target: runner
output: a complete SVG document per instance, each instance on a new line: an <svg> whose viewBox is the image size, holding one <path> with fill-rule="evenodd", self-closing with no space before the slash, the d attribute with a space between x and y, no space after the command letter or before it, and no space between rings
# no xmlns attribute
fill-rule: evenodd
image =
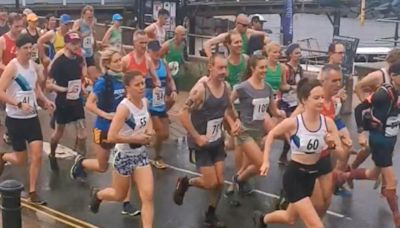
<svg viewBox="0 0 400 228"><path fill-rule="evenodd" d="M87 68L87 75L92 82L96 80L99 75L95 65L94 52L96 45L94 38L94 28L95 22L94 13L94 9L91 5L86 5L81 12L81 18L75 21L72 28L73 31L77 31L82 39L83 56L85 60Z"/></svg>
<svg viewBox="0 0 400 228"><path fill-rule="evenodd" d="M160 56L165 58L169 66L170 71L175 84L177 88L175 89L179 90L181 86L183 78L186 74L184 65L185 61L184 58L186 29L182 26L177 26L175 29L175 33L173 38L163 43L160 52ZM166 91L167 97L166 101L167 109L168 110L175 104L175 100L171 99L170 95L172 92L168 86Z"/></svg>
<svg viewBox="0 0 400 228"><path fill-rule="evenodd" d="M0 74L4 71L5 67L12 59L16 57L16 53L15 42L16 39L20 34L24 27L23 20L21 16L19 14L15 13L10 13L8 17L8 24L10 28L10 31L6 33L2 36L0 38Z"/></svg>
<svg viewBox="0 0 400 228"><path fill-rule="evenodd" d="M27 164L27 144L30 157L29 173L28 184L29 200L33 203L42 205L47 203L38 195L37 189L42 160L43 142L43 137L37 111L37 104L36 100L39 101L43 108L50 111L54 108L54 104L47 99L43 94L39 85L39 76L40 72L36 64L31 59L32 42L29 36L25 35L19 35L15 42L16 50L16 58L10 61L7 65L0 79L0 100L6 103L6 126L11 139L13 152L0 154L0 174L3 170L6 161L14 165L23 166ZM16 28L14 23L12 29Z"/></svg>
<svg viewBox="0 0 400 228"><path fill-rule="evenodd" d="M27 22L27 15L31 13L33 13L33 11L31 9L27 8L26 7L23 11L21 16L22 16L24 23L24 28L27 27L28 23Z"/></svg>
<svg viewBox="0 0 400 228"><path fill-rule="evenodd" d="M86 159L84 156L78 155L70 171L72 179L83 179L87 176L86 172L88 171L104 173L108 170L108 163L111 151L114 147L114 143L109 143L107 139L107 135L111 121L114 117L117 106L123 100L125 93L123 82L122 83L123 77L121 59L119 49L108 48L101 53L100 62L100 67L102 68L103 74L94 84L93 91L89 96L86 103L86 109L98 116L96 117L93 129L93 148L96 155L96 159ZM125 215L136 216L140 214L140 211L134 208L132 204L130 204L130 190L124 199L121 214Z"/></svg>
<svg viewBox="0 0 400 228"><path fill-rule="evenodd" d="M57 27L57 20L56 16L52 14L48 14L46 17L46 21L43 24L43 26L40 32L41 34L42 35L49 31L55 30Z"/></svg>
<svg viewBox="0 0 400 228"><path fill-rule="evenodd" d="M100 190L92 188L90 210L96 214L102 201L122 201L128 193L131 182L135 183L142 205L141 209L142 213L142 228L153 228L153 222L154 211L153 200L153 194L154 184L152 170L149 164L148 153L146 146L150 144L154 132L147 108L147 103L144 97L144 91L145 87L143 79L143 75L136 71L125 74L124 79L124 84L127 94L127 98L124 98L118 106L117 110L113 118L107 138L111 142L116 143L116 152L113 163L114 168L113 172L112 187L107 188Z"/></svg>
<svg viewBox="0 0 400 228"><path fill-rule="evenodd" d="M273 130L269 132L265 143L263 164L260 170L261 175L267 175L269 170L269 157L274 139L281 137L290 137L290 143L292 152L291 159L283 177L283 188L290 203L286 211L282 210L276 211L266 214L259 211L254 211L253 220L257 228L267 227L267 224L288 224L293 225L296 221L298 215L306 227L324 227L320 218L310 199L317 179L323 182L329 181L329 173L332 167L321 158L321 153L337 145L335 151L339 157L343 154L340 146L340 142L336 128L333 120L322 115L321 112L323 108L324 98L324 92L319 80L314 80L304 79L299 82L297 92L299 100L305 109L303 113L284 120L276 126Z"/></svg>
<svg viewBox="0 0 400 228"><path fill-rule="evenodd" d="M243 168L242 168L233 176L233 184L239 186L240 192L247 194L251 193L252 189L248 187L245 187L246 182L253 176L259 173L258 171L261 167L262 163L262 153L261 149L262 140L266 133L272 129L273 123L267 112L279 118L285 118L286 115L278 110L277 105L273 97L273 91L270 85L264 82L265 72L266 72L267 60L263 55L257 54L259 55L254 55L250 58L247 73L244 78L245 81L235 86L230 100L240 99L238 111L240 112L240 119L242 123L241 131L236 138L236 146L239 152L244 153L247 161Z"/></svg>
<svg viewBox="0 0 400 228"><path fill-rule="evenodd" d="M7 8L0 7L0 36L2 36L10 30L10 28L7 22L8 14L7 10L5 9Z"/></svg>
<svg viewBox="0 0 400 228"><path fill-rule="evenodd" d="M120 27L123 21L123 17L119 14L114 14L112 17L112 24L105 34L102 41L102 46L105 47L112 47L115 49L120 50L120 53L124 55L125 53L122 42L122 31L121 27Z"/></svg>
<svg viewBox="0 0 400 228"><path fill-rule="evenodd" d="M258 35L267 36L265 32L253 30L248 28L250 24L249 22L249 18L245 15L243 14L239 14L236 19L235 26L236 27L232 30L240 33L242 41L242 53L247 53L248 45L248 41L250 37L254 35ZM212 55L212 46L217 45L224 42L228 33L228 32L219 35L206 41L203 46L206 56L209 57ZM267 37L267 42L269 41Z"/></svg>
<svg viewBox="0 0 400 228"><path fill-rule="evenodd" d="M22 30L22 33L29 35L31 38L33 43L32 56L32 60L37 63L39 63L39 58L38 51L37 42L41 34L40 32L40 28L37 26L39 17L35 13L31 13L27 15L27 21L28 27L27 25L26 29Z"/></svg>
<svg viewBox="0 0 400 228"><path fill-rule="evenodd" d="M265 76L265 82L269 84L277 95L280 91L285 92L289 90L290 88L288 84L287 83L287 77L286 79L287 71L285 65L280 63L279 60L281 53L281 45L275 42L270 42L272 43L268 43L265 47L265 52L268 60L267 69Z"/></svg>
<svg viewBox="0 0 400 228"><path fill-rule="evenodd" d="M150 40L157 40L161 43L159 44L163 44L166 38L166 31L164 27L166 24L170 15L169 11L165 9L161 9L158 11L157 20L157 21L153 23L146 27L144 31L145 31Z"/></svg>
<svg viewBox="0 0 400 228"><path fill-rule="evenodd" d="M303 77L303 70L300 64L301 57L301 53L300 44L294 43L288 46L285 52L288 61L285 64L287 70L286 73L286 78L287 82L290 87L289 91L283 92L278 104L279 108L285 111L287 116L290 116L291 114L296 108L298 104L298 101L296 92L297 84ZM280 156L279 163L285 166L288 164L287 155L290 149L290 144L285 139L282 152Z"/></svg>
<svg viewBox="0 0 400 228"><path fill-rule="evenodd" d="M176 205L182 205L185 193L190 186L196 187L201 189L208 190L210 194L209 205L205 218L205 224L210 226L219 227L224 227L224 223L220 222L215 213L224 184L224 177L223 173L225 156L224 145L223 132L222 128L224 116L229 123L233 134L236 135L240 128L240 122L234 112L230 99L230 90L228 85L224 80L227 75L227 61L222 55L212 55L209 61L209 76L206 82L199 83L192 89L184 107L183 107L180 119L184 127L188 132L188 139L189 147L194 149L196 166L200 170L201 176L193 178L183 177L178 179L173 198Z"/></svg>
<svg viewBox="0 0 400 228"><path fill-rule="evenodd" d="M56 107L54 114L56 125L55 130L52 135L50 140L51 152L49 155L51 170L55 171L59 170L55 153L60 139L63 135L66 123L67 124L73 123L77 134L76 148L80 154L85 155L86 153L86 137L85 116L81 94L82 85L81 81L84 62L83 58L77 54L80 50L79 42L81 42L81 38L77 32L69 32L64 37L65 46L62 55L55 60L50 69L49 75L51 76L51 81L54 80L52 88L58 93L55 101Z"/></svg>
<svg viewBox="0 0 400 228"><path fill-rule="evenodd" d="M251 21L251 29L258 31L263 31L263 26L266 21L262 15L258 14L254 14L253 16L252 14Z"/></svg>
<svg viewBox="0 0 400 228"><path fill-rule="evenodd" d="M371 169L367 169L361 168L352 170L347 173L349 179L353 179L376 180L381 173L383 178L383 183L381 191L382 195L386 198L393 215L393 219L396 227L400 227L400 214L397 201L396 190L397 185L395 172L392 159L399 131L400 121L399 119L400 109L398 102L398 98L400 87L400 62L391 65L388 72L390 76L392 84L384 84L371 94L371 96L356 107L355 112L355 117L359 135L358 140L361 147L366 147L367 141L365 131L369 131L369 145L375 167ZM369 113L368 118L365 112Z"/></svg>
<svg viewBox="0 0 400 228"><path fill-rule="evenodd" d="M169 70L168 65L164 60L160 58L160 53L161 46L157 40L153 40L148 43L148 51L151 58L152 62L156 69L156 73L161 84L160 88L146 88L145 93L147 100L150 114L154 129L156 133L156 137L154 145L155 156L153 164L156 168L163 169L167 168L167 166L163 160L161 154L162 146L162 142L168 139L169 135L169 121L167 111L165 93L166 95L166 88L170 87L172 91L171 94L171 99L175 100L177 96L175 83L172 78Z"/></svg>

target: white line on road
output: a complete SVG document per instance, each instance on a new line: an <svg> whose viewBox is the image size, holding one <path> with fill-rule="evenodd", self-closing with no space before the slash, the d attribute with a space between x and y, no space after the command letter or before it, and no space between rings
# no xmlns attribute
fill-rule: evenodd
<svg viewBox="0 0 400 228"><path fill-rule="evenodd" d="M173 166L174 165L167 165L172 169L181 172L197 176L198 176L202 175L200 173L185 169ZM272 198L278 199L279 197L279 196L274 194L263 191L256 189L255 188L254 192L258 193L258 194ZM342 214L328 210L327 213L328 214L335 217L342 218L348 220L352 220L352 218ZM232 182L227 180L224 180L224 183L227 184L232 184Z"/></svg>

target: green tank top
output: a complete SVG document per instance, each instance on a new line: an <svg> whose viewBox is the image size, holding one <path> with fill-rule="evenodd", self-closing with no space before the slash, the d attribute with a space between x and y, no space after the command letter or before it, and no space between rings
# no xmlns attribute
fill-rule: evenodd
<svg viewBox="0 0 400 228"><path fill-rule="evenodd" d="M280 64L278 63L276 67L275 71L274 71L269 68L267 68L267 70L265 78L265 82L269 84L273 89L275 91L279 90L279 89L281 85L281 76L282 72Z"/></svg>
<svg viewBox="0 0 400 228"><path fill-rule="evenodd" d="M241 33L242 45L242 54L247 54L248 46L248 40L247 33L243 33L242 35Z"/></svg>
<svg viewBox="0 0 400 228"><path fill-rule="evenodd" d="M110 35L109 41L111 46L117 49L120 49L122 45L122 34L121 30L117 29L119 30L114 29L114 31L113 29Z"/></svg>
<svg viewBox="0 0 400 228"><path fill-rule="evenodd" d="M235 65L231 64L228 60L228 67L227 65L228 73L228 77L226 77L226 80L230 85L233 89L233 86L240 82L241 79L246 69L246 65L245 62L244 57L245 56L241 55L239 64L237 65Z"/></svg>
<svg viewBox="0 0 400 228"><path fill-rule="evenodd" d="M168 41L168 48L169 50L165 57L166 61L169 63L175 61L179 63L179 64L183 63L183 48L184 48L183 44L179 44L181 45L177 48L175 48L174 41L174 39L170 39L172 40Z"/></svg>

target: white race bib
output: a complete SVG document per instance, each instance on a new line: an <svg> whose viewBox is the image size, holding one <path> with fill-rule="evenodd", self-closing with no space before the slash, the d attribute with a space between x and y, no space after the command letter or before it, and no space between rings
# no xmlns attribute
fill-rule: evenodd
<svg viewBox="0 0 400 228"><path fill-rule="evenodd" d="M79 79L75 80L72 80L68 82L68 89L66 97L67 100L75 100L79 99L80 94L81 90L81 80Z"/></svg>
<svg viewBox="0 0 400 228"><path fill-rule="evenodd" d="M134 117L135 121L135 130L134 128L135 133L144 133L144 132L146 128L145 128L149 120L148 115L145 114L147 113L140 113L139 115L135 115Z"/></svg>
<svg viewBox="0 0 400 228"><path fill-rule="evenodd" d="M214 142L221 138L222 134L223 118L219 118L217 119L209 120L207 123L206 135L208 139L208 142Z"/></svg>
<svg viewBox="0 0 400 228"><path fill-rule="evenodd" d="M267 98L263 98L253 99L252 103L254 107L253 112L253 120L264 120L266 113L267 115L270 100L267 96Z"/></svg>
<svg viewBox="0 0 400 228"><path fill-rule="evenodd" d="M92 37L91 35L88 36L83 38L82 45L83 48L86 49L91 49L93 44Z"/></svg>
<svg viewBox="0 0 400 228"><path fill-rule="evenodd" d="M153 89L153 95L152 102L152 106L157 107L157 106L161 106L165 105L165 88L157 88Z"/></svg>
<svg viewBox="0 0 400 228"><path fill-rule="evenodd" d="M323 147L324 143L325 144L323 136L312 134L305 134L300 137L300 144L299 149L301 152L309 154L314 153L318 153L322 151Z"/></svg>
<svg viewBox="0 0 400 228"><path fill-rule="evenodd" d="M168 65L171 72L172 77L173 76L176 76L178 74L179 70L179 63L177 61L173 61L168 64Z"/></svg>
<svg viewBox="0 0 400 228"><path fill-rule="evenodd" d="M28 104L35 110L37 106L36 103L36 98L35 94L33 90L29 90L31 91L18 91L16 95L16 98L18 102L20 102Z"/></svg>
<svg viewBox="0 0 400 228"><path fill-rule="evenodd" d="M287 102L289 105L289 107L293 107L298 105L298 102L296 92L295 90L291 90L286 93L283 93L282 96L283 101Z"/></svg>
<svg viewBox="0 0 400 228"><path fill-rule="evenodd" d="M33 45L31 53L31 58L33 61L37 61L39 57L38 54L38 49L36 44L34 45Z"/></svg>
<svg viewBox="0 0 400 228"><path fill-rule="evenodd" d="M390 137L397 136L399 132L400 126L400 116L391 116L387 118L385 130L385 135L386 137Z"/></svg>

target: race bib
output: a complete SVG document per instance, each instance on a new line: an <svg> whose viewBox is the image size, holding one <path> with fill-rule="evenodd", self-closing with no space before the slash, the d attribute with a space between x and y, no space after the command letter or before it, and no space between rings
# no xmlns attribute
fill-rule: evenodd
<svg viewBox="0 0 400 228"><path fill-rule="evenodd" d="M214 142L221 138L222 136L222 130L223 118L220 118L216 119L210 120L207 122L207 126L206 135L208 139L208 142Z"/></svg>
<svg viewBox="0 0 400 228"><path fill-rule="evenodd" d="M264 120L265 116L267 113L269 105L270 99L268 98L260 98L256 99L253 99L252 103L254 107L253 112L253 120Z"/></svg>
<svg viewBox="0 0 400 228"><path fill-rule="evenodd" d="M75 100L79 99L81 90L81 80L79 79L75 80L72 80L68 82L68 89L66 97L67 100Z"/></svg>
<svg viewBox="0 0 400 228"><path fill-rule="evenodd" d="M135 115L135 117L134 117L136 125L135 124L135 129L134 129L136 133L144 133L144 132L146 128L145 128L149 120L148 115L145 114L147 113L143 113L140 115Z"/></svg>
<svg viewBox="0 0 400 228"><path fill-rule="evenodd" d="M172 77L173 76L176 76L178 74L179 70L179 63L177 61L173 61L168 64L168 65L171 72Z"/></svg>
<svg viewBox="0 0 400 228"><path fill-rule="evenodd" d="M293 107L298 105L298 102L296 92L295 90L290 90L289 92L285 93L282 94L282 97L283 101L287 102L289 105L289 107Z"/></svg>
<svg viewBox="0 0 400 228"><path fill-rule="evenodd" d="M387 118L385 130L385 135L386 137L390 137L397 136L399 132L400 126L400 120L399 116L391 116Z"/></svg>
<svg viewBox="0 0 400 228"><path fill-rule="evenodd" d="M38 54L38 50L37 45L33 45L31 54L31 58L33 61L37 61L39 57Z"/></svg>
<svg viewBox="0 0 400 228"><path fill-rule="evenodd" d="M84 49L91 49L93 44L92 37L90 34L89 36L88 36L84 38L83 37L83 41L82 45Z"/></svg>
<svg viewBox="0 0 400 228"><path fill-rule="evenodd" d="M16 98L18 102L20 102L28 104L32 107L35 112L37 106L36 103L36 98L35 94L33 90L29 90L31 91L18 91L16 95Z"/></svg>
<svg viewBox="0 0 400 228"><path fill-rule="evenodd" d="M157 107L157 106L161 106L165 105L165 88L155 88L154 90L153 88L153 93L152 106Z"/></svg>
<svg viewBox="0 0 400 228"><path fill-rule="evenodd" d="M318 153L321 151L322 147L324 144L324 138L320 136L313 134L305 134L300 137L300 143L299 150L302 152L307 154Z"/></svg>

